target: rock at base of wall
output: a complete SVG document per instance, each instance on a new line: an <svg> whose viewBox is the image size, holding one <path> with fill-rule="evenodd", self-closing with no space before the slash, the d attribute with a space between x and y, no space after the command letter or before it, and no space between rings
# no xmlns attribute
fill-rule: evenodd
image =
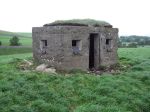
<svg viewBox="0 0 150 112"><path fill-rule="evenodd" d="M47 67L49 65L43 64L40 65L36 67L36 71L40 71L40 72L44 71Z"/></svg>
<svg viewBox="0 0 150 112"><path fill-rule="evenodd" d="M46 68L43 72L51 73L56 74L56 69L52 68Z"/></svg>
<svg viewBox="0 0 150 112"><path fill-rule="evenodd" d="M54 68L46 68L49 66L45 64L42 64L36 67L36 71L43 72L56 74L56 69Z"/></svg>

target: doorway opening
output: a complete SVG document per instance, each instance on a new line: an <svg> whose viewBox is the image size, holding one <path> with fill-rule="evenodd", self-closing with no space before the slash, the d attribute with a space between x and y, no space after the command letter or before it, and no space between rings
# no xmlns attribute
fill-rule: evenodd
<svg viewBox="0 0 150 112"><path fill-rule="evenodd" d="M96 65L97 54L98 52L97 53L98 45L97 47L98 39L98 34L96 33L91 33L89 39L89 68L90 70L95 69Z"/></svg>

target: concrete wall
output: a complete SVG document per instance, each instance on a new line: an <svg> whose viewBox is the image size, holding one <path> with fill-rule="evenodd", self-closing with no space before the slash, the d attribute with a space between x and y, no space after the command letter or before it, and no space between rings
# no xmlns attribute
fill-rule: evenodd
<svg viewBox="0 0 150 112"><path fill-rule="evenodd" d="M97 67L102 64L102 65L106 65L115 64L117 61L117 46L118 30L113 28L96 27L76 26L47 26L45 27L34 27L32 32L33 42L33 57L38 61L41 63L47 63L51 66L53 66L60 70L65 70L78 69L87 70L89 67L89 37L90 33L97 33L98 35L98 40L96 44L94 45L98 45L97 54L101 54L100 55L98 60L96 60ZM82 46L80 53L76 55L73 54L72 45L72 40L81 40ZM43 49L47 50L46 51L46 54L42 54L42 50L40 46L41 39L42 40L47 40L47 47ZM106 38L111 39L111 45L110 47L106 45ZM110 51L109 52L106 50L110 49Z"/></svg>
<svg viewBox="0 0 150 112"><path fill-rule="evenodd" d="M117 63L118 59L117 50L118 49L117 45L118 33L118 29L112 28L106 28L105 31L100 33L100 39L101 37L100 42L100 47L101 45L100 50L100 61L101 65L111 65ZM111 42L110 45L106 45L106 39L110 39Z"/></svg>

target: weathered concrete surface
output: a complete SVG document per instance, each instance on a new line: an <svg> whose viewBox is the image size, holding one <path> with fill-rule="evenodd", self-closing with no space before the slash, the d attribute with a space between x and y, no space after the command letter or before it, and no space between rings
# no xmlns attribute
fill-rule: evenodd
<svg viewBox="0 0 150 112"><path fill-rule="evenodd" d="M38 62L43 63L43 62L49 65L50 66L54 67L59 70L66 70L77 69L88 70L89 68L89 47L90 43L89 39L91 33L94 33L98 35L95 42L94 47L95 56L94 61L94 68L98 68L101 65L111 65L117 63L118 58L117 53L117 46L118 30L117 28L97 27L77 26L46 26L42 27L35 27L32 29L33 45L33 56ZM73 53L72 44L72 40L80 40L82 44L82 47L78 55L74 55ZM47 46L42 49L41 46L41 40L47 40ZM109 45L106 44L106 39L110 39L110 41L111 41Z"/></svg>

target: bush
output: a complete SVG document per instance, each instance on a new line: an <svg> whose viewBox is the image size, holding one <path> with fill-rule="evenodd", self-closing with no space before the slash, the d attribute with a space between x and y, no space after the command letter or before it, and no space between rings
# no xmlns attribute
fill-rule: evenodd
<svg viewBox="0 0 150 112"><path fill-rule="evenodd" d="M19 42L19 38L17 36L13 36L10 40L10 46L20 46L21 44Z"/></svg>
<svg viewBox="0 0 150 112"><path fill-rule="evenodd" d="M132 48L137 48L137 44L135 43L131 43L127 45L129 46L127 47Z"/></svg>
<svg viewBox="0 0 150 112"><path fill-rule="evenodd" d="M0 45L1 47L2 43L0 40Z"/></svg>

